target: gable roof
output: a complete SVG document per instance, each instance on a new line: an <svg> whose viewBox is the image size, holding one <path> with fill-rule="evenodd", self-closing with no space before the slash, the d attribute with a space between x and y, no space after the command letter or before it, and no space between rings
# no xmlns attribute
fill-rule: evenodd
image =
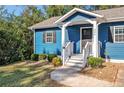
<svg viewBox="0 0 124 93"><path fill-rule="evenodd" d="M101 22L111 22L120 21L124 21L124 7L119 7L121 8L115 8L103 10L99 10L90 12L92 15L92 13L98 16L98 17L102 17L103 16L105 20ZM43 21L34 25L28 28L31 29L35 29L46 28L57 27L57 24L54 22L58 22L56 21L59 20L64 16L56 16L58 17L53 17ZM81 10L80 8L79 10ZM84 9L83 11L85 11Z"/></svg>
<svg viewBox="0 0 124 93"><path fill-rule="evenodd" d="M56 23L58 23L64 20L70 16L77 12L83 13L96 17L104 17L100 15L95 13L84 10L77 8L75 8L73 9L67 13L55 22Z"/></svg>

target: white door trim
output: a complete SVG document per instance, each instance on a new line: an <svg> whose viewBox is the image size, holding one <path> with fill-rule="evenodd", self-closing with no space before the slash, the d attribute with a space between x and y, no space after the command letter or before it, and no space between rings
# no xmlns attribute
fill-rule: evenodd
<svg viewBox="0 0 124 93"><path fill-rule="evenodd" d="M82 39L82 29L90 28L94 28L91 26L87 27L80 27L80 53L82 53L82 41L81 43ZM93 34L93 29L92 31L92 36Z"/></svg>

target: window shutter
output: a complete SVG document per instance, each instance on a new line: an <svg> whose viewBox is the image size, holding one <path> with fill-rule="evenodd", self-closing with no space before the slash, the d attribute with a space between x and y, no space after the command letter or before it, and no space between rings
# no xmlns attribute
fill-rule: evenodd
<svg viewBox="0 0 124 93"><path fill-rule="evenodd" d="M114 26L110 26L110 32L109 37L111 37L111 42L113 42L114 38Z"/></svg>
<svg viewBox="0 0 124 93"><path fill-rule="evenodd" d="M53 43L56 43L56 32L53 32Z"/></svg>
<svg viewBox="0 0 124 93"><path fill-rule="evenodd" d="M43 43L45 43L45 34L47 33L43 32Z"/></svg>

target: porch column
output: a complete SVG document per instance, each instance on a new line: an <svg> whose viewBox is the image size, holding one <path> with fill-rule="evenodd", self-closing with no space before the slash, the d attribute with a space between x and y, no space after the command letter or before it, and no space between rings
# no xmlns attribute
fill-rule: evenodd
<svg viewBox="0 0 124 93"><path fill-rule="evenodd" d="M62 47L62 54L63 66L65 63L65 47L64 49L65 45L65 32L66 28L63 24L62 29L62 43L61 41L62 45L61 43Z"/></svg>
<svg viewBox="0 0 124 93"><path fill-rule="evenodd" d="M99 56L98 53L99 55L98 51L99 53L98 48L98 25L96 21L93 21L93 32L92 45L92 53L94 57L98 57Z"/></svg>
<svg viewBox="0 0 124 93"><path fill-rule="evenodd" d="M61 56L62 54L63 66L65 63L65 51L66 53L65 48L65 41L66 43L65 39L66 27L72 22L68 22L63 25L62 26L61 30L62 28L62 43L61 41L62 45L61 43L62 47L62 53Z"/></svg>

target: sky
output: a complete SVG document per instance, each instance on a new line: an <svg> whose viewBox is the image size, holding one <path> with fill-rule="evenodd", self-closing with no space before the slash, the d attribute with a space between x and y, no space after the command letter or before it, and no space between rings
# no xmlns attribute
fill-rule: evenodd
<svg viewBox="0 0 124 93"><path fill-rule="evenodd" d="M20 5L5 5L7 6L3 6L9 11L7 12L12 13L14 11L16 15L20 15L25 7L26 6ZM42 10L43 10L43 6L42 5L38 5L37 7Z"/></svg>

